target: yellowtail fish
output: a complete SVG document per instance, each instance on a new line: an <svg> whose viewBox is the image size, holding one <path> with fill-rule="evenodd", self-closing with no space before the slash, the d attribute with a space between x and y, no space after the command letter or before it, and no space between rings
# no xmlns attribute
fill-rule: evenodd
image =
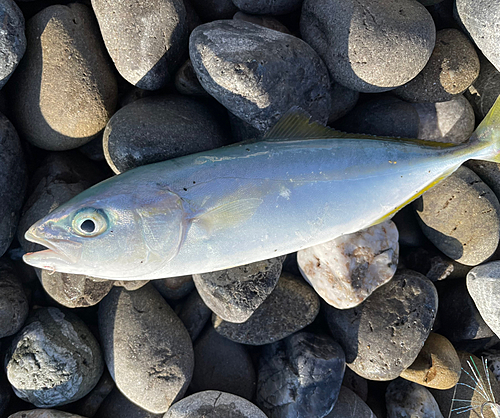
<svg viewBox="0 0 500 418"><path fill-rule="evenodd" d="M78 195L33 225L26 233L26 239L50 249L24 255L24 261L35 267L108 279L132 280L164 278L220 270L294 252L359 230L383 221L453 172L470 158L500 162L500 100L494 106L466 145L450 146L420 141L346 134L311 122L301 113L287 114L258 142L237 144L137 168L104 181Z"/></svg>

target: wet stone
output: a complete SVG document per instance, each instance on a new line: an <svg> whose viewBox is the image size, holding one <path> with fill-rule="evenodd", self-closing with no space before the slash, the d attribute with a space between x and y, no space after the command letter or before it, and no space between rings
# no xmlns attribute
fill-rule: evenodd
<svg viewBox="0 0 500 418"><path fill-rule="evenodd" d="M299 332L282 340L264 347L261 354L258 372L257 405L271 418L308 417L323 417L331 411L338 397L344 374L345 366L345 357L342 349L331 337L304 332Z"/></svg>
<svg viewBox="0 0 500 418"><path fill-rule="evenodd" d="M246 13L259 15L263 14L278 15L290 13L300 8L303 0L233 0L233 2L238 8L240 10Z"/></svg>
<svg viewBox="0 0 500 418"><path fill-rule="evenodd" d="M0 338L6 337L14 334L20 330L24 323L28 315L29 308L28 301L21 282L15 269L7 260L0 260Z"/></svg>
<svg viewBox="0 0 500 418"><path fill-rule="evenodd" d="M212 311L208 308L198 293L196 289L194 289L183 304L178 314L179 318L183 323L187 330L190 336L192 341L195 341L202 330L212 315Z"/></svg>
<svg viewBox="0 0 500 418"><path fill-rule="evenodd" d="M338 398L331 412L323 418L376 418L376 417L366 403L355 393L349 389L343 386L341 386Z"/></svg>
<svg viewBox="0 0 500 418"><path fill-rule="evenodd" d="M163 418L165 414L156 414L148 411L135 404L126 398L116 387L104 400L100 407L92 418L109 418L113 417L126 418Z"/></svg>
<svg viewBox="0 0 500 418"><path fill-rule="evenodd" d="M192 292L194 288L194 284L193 279L191 275L181 276L158 280L154 280L151 282L156 289L165 299L169 300L177 300L181 299L186 296Z"/></svg>
<svg viewBox="0 0 500 418"><path fill-rule="evenodd" d="M397 379L389 384L386 393L387 418L416 417L421 417L444 418L440 411L436 401L428 389L415 383L407 381L403 379Z"/></svg>

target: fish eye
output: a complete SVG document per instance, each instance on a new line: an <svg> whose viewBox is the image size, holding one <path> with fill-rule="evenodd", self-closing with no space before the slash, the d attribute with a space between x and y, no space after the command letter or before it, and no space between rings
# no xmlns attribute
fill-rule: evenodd
<svg viewBox="0 0 500 418"><path fill-rule="evenodd" d="M85 237L93 237L101 234L107 229L108 225L108 220L106 214L102 210L93 208L84 208L77 212L74 217L72 222L72 226L75 232L79 235Z"/></svg>

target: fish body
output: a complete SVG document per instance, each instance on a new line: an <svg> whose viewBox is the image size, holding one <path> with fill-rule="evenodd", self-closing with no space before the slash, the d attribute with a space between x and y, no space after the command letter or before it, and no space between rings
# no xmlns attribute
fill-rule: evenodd
<svg viewBox="0 0 500 418"><path fill-rule="evenodd" d="M106 180L75 197L35 224L26 233L27 240L47 246L49 250L26 254L23 260L36 267L108 279L133 280L163 278L221 270L297 251L373 225L386 219L457 169L465 161L472 158L494 161L498 158L498 131L492 128L500 117L498 101L468 144L449 147L422 144L418 141L348 135L311 123L299 113L283 118L261 142L243 143L140 167Z"/></svg>

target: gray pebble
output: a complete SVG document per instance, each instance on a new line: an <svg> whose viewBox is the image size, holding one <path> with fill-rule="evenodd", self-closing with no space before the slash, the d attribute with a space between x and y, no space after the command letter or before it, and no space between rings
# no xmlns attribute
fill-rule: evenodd
<svg viewBox="0 0 500 418"><path fill-rule="evenodd" d="M50 409L38 409L34 410L19 411L13 414L7 418L85 418L80 415L72 414L74 413L69 413L62 411Z"/></svg>
<svg viewBox="0 0 500 418"><path fill-rule="evenodd" d="M358 101L360 93L354 90L352 90L338 83L334 82L331 85L331 95L332 99L331 108L330 114L328 120L328 124L330 124L344 116L350 112L356 105Z"/></svg>
<svg viewBox="0 0 500 418"><path fill-rule="evenodd" d="M195 341L202 330L212 315L212 311L208 308L196 290L194 289L183 304L178 314L179 318L183 323L187 330L190 336L192 341Z"/></svg>
<svg viewBox="0 0 500 418"><path fill-rule="evenodd" d="M470 169L478 175L494 193L498 198L500 195L500 164L498 163L478 160L470 160L465 163L466 167Z"/></svg>
<svg viewBox="0 0 500 418"><path fill-rule="evenodd" d="M327 70L323 62L310 46L299 38L247 22L239 20L228 20L208 23L197 27L190 36L190 57L199 80L203 87L232 113L263 133L277 122L280 116L297 105L312 115L312 119L326 124L330 112L331 100L329 88L330 82Z"/></svg>
<svg viewBox="0 0 500 418"><path fill-rule="evenodd" d="M244 12L239 11L233 15L233 19L246 21L252 23L271 29L287 34L291 34L285 25L278 20L270 16L262 16L244 13Z"/></svg>
<svg viewBox="0 0 500 418"><path fill-rule="evenodd" d="M377 418L368 406L356 393L344 386L341 386L338 398L331 412L323 418Z"/></svg>
<svg viewBox="0 0 500 418"><path fill-rule="evenodd" d="M12 264L3 259L0 259L0 338L12 335L18 332L23 325L28 315L29 308L27 298L20 280Z"/></svg>
<svg viewBox="0 0 500 418"><path fill-rule="evenodd" d="M300 8L303 0L233 0L233 2L238 8L240 10L246 13L259 15L262 14L278 15L290 13Z"/></svg>
<svg viewBox="0 0 500 418"><path fill-rule="evenodd" d="M97 383L103 371L103 362L101 350L96 340L85 324L77 317L72 314L64 313L56 308L41 308L34 311L29 317L22 331L13 340L5 360L5 365L8 379L17 396L39 407L49 407L58 406L73 402L85 396Z"/></svg>
<svg viewBox="0 0 500 418"><path fill-rule="evenodd" d="M387 418L399 418L403 417L422 418L443 418L436 401L427 388L416 383L410 382L403 379L396 379L389 384L386 392Z"/></svg>
<svg viewBox="0 0 500 418"><path fill-rule="evenodd" d="M178 70L175 76L175 80L174 80L176 89L179 93L187 95L200 96L210 96L204 89L201 85L197 77L190 59L187 59L181 66Z"/></svg>
<svg viewBox="0 0 500 418"><path fill-rule="evenodd" d="M178 300L183 298L192 292L194 288L194 283L193 278L190 274L186 276L181 276L164 279L154 280L151 282L156 289L165 299L170 300Z"/></svg>
<svg viewBox="0 0 500 418"><path fill-rule="evenodd" d="M97 412L92 418L162 418L166 414L156 414L148 411L135 404L128 399L116 388L104 399L104 400Z"/></svg>

